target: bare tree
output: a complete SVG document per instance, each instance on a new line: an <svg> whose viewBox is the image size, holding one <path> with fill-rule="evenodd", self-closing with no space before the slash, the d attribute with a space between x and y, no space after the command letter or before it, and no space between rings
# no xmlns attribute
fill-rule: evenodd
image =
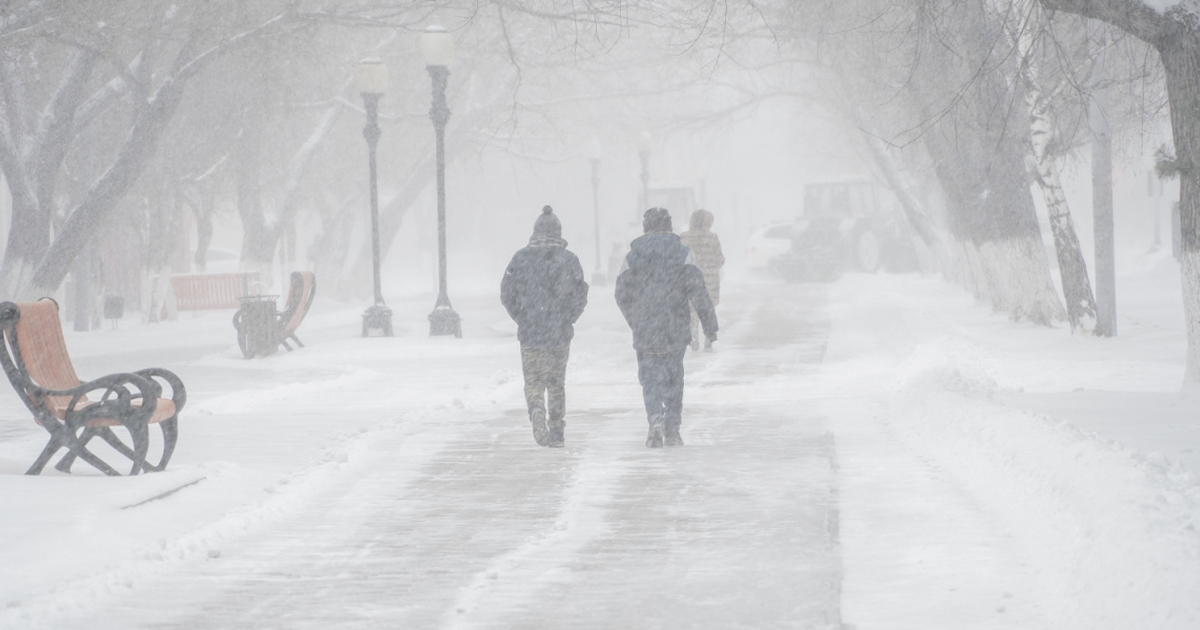
<svg viewBox="0 0 1200 630"><path fill-rule="evenodd" d="M29 296L53 292L67 273L76 254L95 236L121 197L138 178L179 106L189 82L211 61L243 43L278 31L292 20L291 5L283 4L241 23L229 20L228 7L210 3L183 6L166 2L150 5L117 1L89 3L85 9L74 3L30 3L0 17L0 46L4 55L0 68L0 98L4 99L0 128L0 164L13 192L14 216L4 266L0 273L0 293L11 296ZM128 106L128 133L108 152L107 166L82 196L60 212L66 218L50 242L48 224L56 212L56 179L69 146L85 141L89 123L118 105ZM41 85L54 86L41 94L27 88ZM67 59L60 64L36 62L55 57Z"/></svg>
<svg viewBox="0 0 1200 630"><path fill-rule="evenodd" d="M1018 56L1019 78L1029 114L1030 147L1034 166L1034 178L1042 192L1052 232L1068 317L1072 330L1090 333L1096 332L1097 310L1084 258L1059 173L1063 149L1053 106L1057 93L1071 86L1060 73L1057 82L1050 80L1041 71L1042 63L1038 41L1049 33L1046 16L1032 0L1012 0L998 3L997 10L1005 30Z"/></svg>
<svg viewBox="0 0 1200 630"><path fill-rule="evenodd" d="M1200 161L1200 17L1189 4L1178 4L1160 12L1138 0L1040 0L1046 9L1070 12L1111 24L1150 44L1158 51L1165 73L1175 151L1174 171L1180 176L1180 209L1182 284L1188 340L1186 379L1191 382L1200 381L1200 169L1196 168Z"/></svg>

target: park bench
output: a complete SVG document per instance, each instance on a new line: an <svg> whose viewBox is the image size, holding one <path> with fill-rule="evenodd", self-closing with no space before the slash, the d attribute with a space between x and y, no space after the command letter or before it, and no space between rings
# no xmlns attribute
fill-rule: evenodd
<svg viewBox="0 0 1200 630"><path fill-rule="evenodd" d="M283 311L276 311L276 295L248 296L241 298L242 305L233 317L233 324L237 332L238 345L246 358L273 355L281 345L289 351L293 350L288 340L294 341L299 348L304 345L296 335L296 331L304 319L315 297L315 277L313 273L296 271L290 275L289 292Z"/></svg>
<svg viewBox="0 0 1200 630"><path fill-rule="evenodd" d="M178 415L186 401L186 391L180 379L170 371L160 368L113 374L85 383L77 377L65 344L56 302L48 297L36 302L24 303L0 302L0 341L3 345L0 363L18 395L33 415L35 421L50 434L48 443L26 474L37 475L59 450L68 450L54 468L67 473L77 457L110 476L122 474L87 447L97 436L130 462L129 475L145 471L161 471L167 466L176 444ZM146 462L150 443L149 426L156 423L162 431L162 452L157 463ZM121 426L128 434L128 444L113 429ZM163 398L163 384L170 387L170 398Z"/></svg>
<svg viewBox="0 0 1200 630"><path fill-rule="evenodd" d="M190 311L239 308L239 298L250 294L251 286L259 283L259 272L240 273L188 274L174 274L170 279L176 302L176 308L180 311Z"/></svg>

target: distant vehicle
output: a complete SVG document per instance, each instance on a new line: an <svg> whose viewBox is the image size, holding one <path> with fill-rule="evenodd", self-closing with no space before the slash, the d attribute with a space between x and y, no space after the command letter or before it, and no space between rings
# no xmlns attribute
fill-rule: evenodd
<svg viewBox="0 0 1200 630"><path fill-rule="evenodd" d="M792 248L792 222L785 223L773 223L755 229L746 240L744 253L746 268L753 270L764 270L777 271L773 268L779 258L788 254Z"/></svg>
<svg viewBox="0 0 1200 630"><path fill-rule="evenodd" d="M890 191L870 181L854 180L808 184L805 188L803 215L792 227L792 246L789 252L776 258L772 264L787 281L829 281L837 278L845 269L873 273L882 268L889 271L908 271L916 268L916 254L910 230L898 202Z"/></svg>

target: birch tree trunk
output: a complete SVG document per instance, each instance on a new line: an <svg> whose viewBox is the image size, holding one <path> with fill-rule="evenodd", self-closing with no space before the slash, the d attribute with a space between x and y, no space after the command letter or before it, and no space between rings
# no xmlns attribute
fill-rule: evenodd
<svg viewBox="0 0 1200 630"><path fill-rule="evenodd" d="M931 41L912 76L910 93L925 120L933 121L920 137L934 159L934 170L946 195L948 231L973 254L966 259L975 296L990 302L995 310L1007 312L1012 320L1026 320L1046 326L1066 318L1051 279L1026 170L1024 145L1011 130L1023 128L1008 104L1014 95L1004 68L994 68L999 53L991 43L1003 35L981 6L968 3L951 7L956 49L952 50L943 42Z"/></svg>
<svg viewBox="0 0 1200 630"><path fill-rule="evenodd" d="M1017 15L1030 16L1025 23L1009 23L1008 30L1017 48L1021 61L1021 74L1025 98L1029 110L1031 146L1036 170L1036 180L1047 208L1049 224L1052 233L1069 323L1074 332L1095 333L1097 320L1096 305L1081 248L1059 174L1059 157L1050 151L1056 130L1050 110L1050 100L1043 90L1033 49L1034 36L1046 24L1031 0L1013 0Z"/></svg>

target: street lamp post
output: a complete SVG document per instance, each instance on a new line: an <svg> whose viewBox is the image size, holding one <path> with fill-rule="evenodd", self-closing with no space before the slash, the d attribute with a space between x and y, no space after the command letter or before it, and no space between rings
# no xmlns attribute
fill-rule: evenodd
<svg viewBox="0 0 1200 630"><path fill-rule="evenodd" d="M592 284L596 286L603 286L607 280L602 269L602 255L600 225L600 211L598 191L600 181L599 172L602 153L602 147L597 138L592 137L589 147L589 157L591 165L591 181L593 189L594 223L595 247L596 256L595 269L592 276Z"/></svg>
<svg viewBox="0 0 1200 630"><path fill-rule="evenodd" d="M638 151L641 162L642 202L641 207L638 211L638 218L640 221L641 215L649 206L649 172L648 167L650 154L653 147L653 138L649 132L644 131L639 134L637 141L638 147Z"/></svg>
<svg viewBox="0 0 1200 630"><path fill-rule="evenodd" d="M362 332L363 337L375 335L393 336L392 311L383 301L381 290L380 267L380 251L377 180L376 149L381 133L378 123L378 102L386 91L388 82L388 69L380 59L371 58L362 60L356 69L355 78L357 86L363 98L367 120L363 133L368 146L369 164L370 219L371 223L374 302L364 313Z"/></svg>
<svg viewBox="0 0 1200 630"><path fill-rule="evenodd" d="M438 23L427 27L420 40L420 51L432 80L432 103L429 115L435 129L436 153L436 172L438 223L439 290L434 309L429 316L431 336L450 335L461 337L461 317L452 309L447 291L447 266L446 241L444 131L450 115L445 96L445 90L449 73L448 66L454 55L452 36Z"/></svg>

